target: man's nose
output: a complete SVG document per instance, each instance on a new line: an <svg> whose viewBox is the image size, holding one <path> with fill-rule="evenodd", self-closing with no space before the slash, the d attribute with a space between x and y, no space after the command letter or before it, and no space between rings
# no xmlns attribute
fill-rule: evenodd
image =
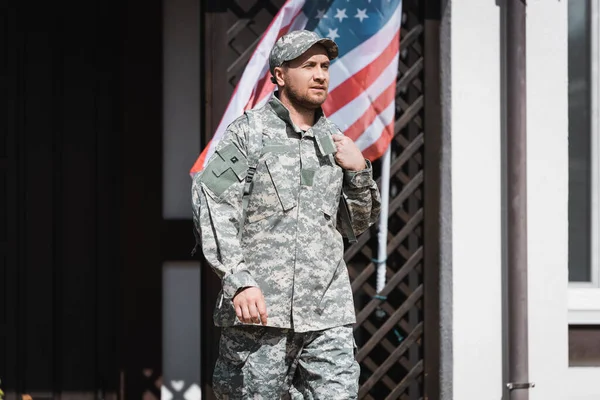
<svg viewBox="0 0 600 400"><path fill-rule="evenodd" d="M321 68L316 68L315 71L314 76L314 80L317 81L322 82L326 80L327 76L327 72L325 69Z"/></svg>

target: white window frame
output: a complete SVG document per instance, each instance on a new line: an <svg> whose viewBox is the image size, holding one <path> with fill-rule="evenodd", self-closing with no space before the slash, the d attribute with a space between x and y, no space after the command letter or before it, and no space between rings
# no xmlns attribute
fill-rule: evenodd
<svg viewBox="0 0 600 400"><path fill-rule="evenodd" d="M600 6L596 0L589 1L590 8L591 81L591 176L592 183L591 194L591 211L592 215L591 232L591 282L569 282L568 305L569 314L568 319L570 325L582 324L600 325L600 208L600 69Z"/></svg>

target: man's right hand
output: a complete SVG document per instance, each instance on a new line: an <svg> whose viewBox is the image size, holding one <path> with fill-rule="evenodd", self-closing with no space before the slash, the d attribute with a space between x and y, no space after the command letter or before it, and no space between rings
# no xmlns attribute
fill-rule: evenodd
<svg viewBox="0 0 600 400"><path fill-rule="evenodd" d="M267 325L267 311L264 297L261 290L257 287L248 287L240 290L233 298L233 302L238 319L243 323L253 324L254 323L262 323L262 325Z"/></svg>

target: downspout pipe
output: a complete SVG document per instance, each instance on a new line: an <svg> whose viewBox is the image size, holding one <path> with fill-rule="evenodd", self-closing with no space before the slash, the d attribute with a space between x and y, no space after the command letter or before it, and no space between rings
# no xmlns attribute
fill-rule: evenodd
<svg viewBox="0 0 600 400"><path fill-rule="evenodd" d="M510 400L529 400L529 391L533 384L529 382L528 337L528 285L527 246L527 217L526 114L526 0L505 0L506 12L506 85L507 185L507 241L508 281L508 380L507 385Z"/></svg>

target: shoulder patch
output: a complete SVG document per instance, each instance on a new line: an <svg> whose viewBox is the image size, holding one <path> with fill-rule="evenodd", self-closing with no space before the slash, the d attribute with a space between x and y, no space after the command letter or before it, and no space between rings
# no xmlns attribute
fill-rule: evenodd
<svg viewBox="0 0 600 400"><path fill-rule="evenodd" d="M220 196L236 182L240 182L245 178L247 170L247 163L246 158L240 150L233 144L231 143L215 152L215 156L208 164L202 174L202 181L215 195Z"/></svg>

